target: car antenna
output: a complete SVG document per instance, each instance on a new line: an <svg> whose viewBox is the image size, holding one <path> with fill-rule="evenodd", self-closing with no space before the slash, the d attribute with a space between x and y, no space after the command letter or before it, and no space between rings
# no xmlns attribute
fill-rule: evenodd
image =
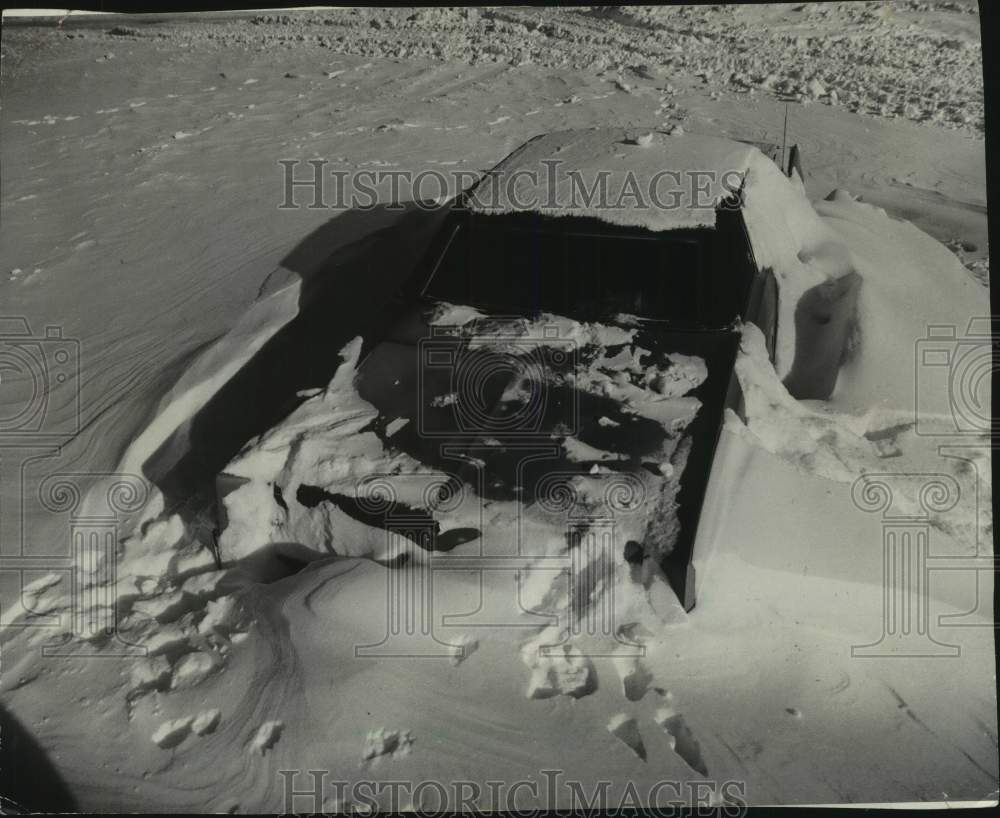
<svg viewBox="0 0 1000 818"><path fill-rule="evenodd" d="M785 156L787 140L788 110L788 103L786 100L785 105L784 117L783 136L781 158L782 165L785 166Z"/></svg>

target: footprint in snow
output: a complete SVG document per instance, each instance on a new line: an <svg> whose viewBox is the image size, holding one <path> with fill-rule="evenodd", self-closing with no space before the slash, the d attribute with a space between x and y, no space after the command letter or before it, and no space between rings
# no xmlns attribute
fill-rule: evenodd
<svg viewBox="0 0 1000 818"><path fill-rule="evenodd" d="M608 731L624 743L643 761L647 761L647 753L635 718L623 713L619 713L611 718L607 726Z"/></svg>
<svg viewBox="0 0 1000 818"><path fill-rule="evenodd" d="M708 768L702 756L700 745L683 716L675 711L673 705L673 696L668 691L665 695L666 706L659 708L654 717L657 723L670 737L671 745L674 751L694 770L704 776L708 777Z"/></svg>
<svg viewBox="0 0 1000 818"><path fill-rule="evenodd" d="M630 701L638 701L646 694L652 681L652 676L637 655L631 655L632 651L627 647L612 659L621 680L624 696Z"/></svg>

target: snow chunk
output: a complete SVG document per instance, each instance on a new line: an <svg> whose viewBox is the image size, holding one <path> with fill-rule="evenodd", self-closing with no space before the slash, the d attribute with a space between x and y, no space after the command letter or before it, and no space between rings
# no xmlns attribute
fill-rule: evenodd
<svg viewBox="0 0 1000 818"><path fill-rule="evenodd" d="M436 308L434 313L428 322L429 326L461 326L473 320L486 317L483 313L474 307L463 305L455 305L441 301Z"/></svg>
<svg viewBox="0 0 1000 818"><path fill-rule="evenodd" d="M263 723L258 729L251 744L252 749L257 752L262 756L277 743L284 728L284 723L279 720L271 720Z"/></svg>
<svg viewBox="0 0 1000 818"><path fill-rule="evenodd" d="M177 625L169 625L150 634L146 641L147 655L154 656L169 653L188 646L189 631Z"/></svg>
<svg viewBox="0 0 1000 818"><path fill-rule="evenodd" d="M539 655L539 649L534 643L530 643L521 654L525 661L533 669L526 694L528 698L541 699L561 694L579 698L593 691L595 686L592 662L576 648L568 645L553 648L550 653Z"/></svg>
<svg viewBox="0 0 1000 818"><path fill-rule="evenodd" d="M596 448L574 437L570 436L564 439L562 444L568 461L578 463L597 461L615 461L628 460L628 455L621 453L616 453Z"/></svg>
<svg viewBox="0 0 1000 818"><path fill-rule="evenodd" d="M189 734L193 719L190 715L162 723L152 735L151 740L160 747L164 749L170 749L180 744Z"/></svg>
<svg viewBox="0 0 1000 818"><path fill-rule="evenodd" d="M126 558L120 566L118 573L120 581L132 581L146 588L150 584L144 581L151 578L158 583L163 578L176 571L175 562L180 551L191 544L185 534L185 526L179 515L171 515L164 518L154 518L145 525L141 533L127 539Z"/></svg>
<svg viewBox="0 0 1000 818"><path fill-rule="evenodd" d="M205 615L198 625L199 632L206 634L214 631L224 635L245 625L244 618L244 612L233 596L227 595L208 602L205 608Z"/></svg>
<svg viewBox="0 0 1000 818"><path fill-rule="evenodd" d="M170 664L166 657L161 656L139 657L131 667L130 674L132 689L136 691L141 691L153 688L159 689L165 687L170 677Z"/></svg>
<svg viewBox="0 0 1000 818"><path fill-rule="evenodd" d="M368 760L384 756L393 756L408 753L413 741L410 731L387 730L383 728L378 728L368 732L366 736L363 752L363 759Z"/></svg>
<svg viewBox="0 0 1000 818"><path fill-rule="evenodd" d="M202 711L195 717L191 725L192 732L197 735L200 736L213 732L218 725L221 719L221 711L217 708Z"/></svg>
<svg viewBox="0 0 1000 818"><path fill-rule="evenodd" d="M434 397L431 401L431 407L439 408L455 404L458 399L458 393L453 392L434 396Z"/></svg>
<svg viewBox="0 0 1000 818"><path fill-rule="evenodd" d="M646 370L644 382L650 389L665 397L679 397L685 395L703 383L707 376L707 367L702 358L676 353L666 355L672 366L665 369L653 366Z"/></svg>
<svg viewBox="0 0 1000 818"><path fill-rule="evenodd" d="M468 634L463 634L455 639L451 649L452 651L450 659L452 665L457 666L460 664L479 648L479 643L476 638Z"/></svg>
<svg viewBox="0 0 1000 818"><path fill-rule="evenodd" d="M184 655L178 661L174 669L171 680L171 689L180 689L194 687L206 679L219 665L219 660L210 654L203 652L197 652Z"/></svg>
<svg viewBox="0 0 1000 818"><path fill-rule="evenodd" d="M211 596L216 590L217 585L224 575L224 571L211 570L199 574L195 574L185 580L182 586L183 591L195 597L201 598Z"/></svg>
<svg viewBox="0 0 1000 818"><path fill-rule="evenodd" d="M409 423L409 419L400 417L401 418L396 418L387 424L385 430L385 436L388 438L393 436L397 432Z"/></svg>

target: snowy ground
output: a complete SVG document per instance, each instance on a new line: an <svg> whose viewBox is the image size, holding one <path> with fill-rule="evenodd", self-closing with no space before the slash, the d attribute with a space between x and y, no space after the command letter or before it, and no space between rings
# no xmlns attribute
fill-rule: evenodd
<svg viewBox="0 0 1000 818"><path fill-rule="evenodd" d="M4 631L0 701L34 739L81 809L281 809L283 770L329 769L336 779L512 781L558 767L569 780L631 782L644 793L655 781L740 780L751 804L995 799L997 735L990 583L974 570L935 573L931 616L977 608L963 623L933 632L962 651L952 658L852 657L850 647L879 640L884 518L863 508L851 488L863 473L894 473L901 514L919 512L915 474L943 473L961 488L956 509L928 513L932 555L971 556L990 552L989 454L974 435L955 440L921 436L913 426L916 346L932 323L959 325L988 312L985 177L978 19L973 3L899 2L680 9L317 12L123 26L3 28L1 315L24 317L37 337L51 324L79 345L80 375L52 385L44 429L28 437L6 434L27 392L4 373L1 501L21 513L0 516L3 569L26 566L22 596L17 571L4 570L0 590L5 624L25 606L39 615L66 604L70 527L82 519L41 482L56 474L80 487L91 511L109 473L145 474L157 487L112 520L124 548L119 593L136 612L147 657L40 658L39 646L59 633L58 625ZM267 403L268 379L241 384L247 412L234 411L232 392L202 424L186 422L302 304L322 274L344 290L310 387L326 387L343 343L364 331L401 260L418 251L435 222L421 212L283 210L279 160L324 157L341 168L486 169L538 132L611 123L780 142L785 98L815 211L787 223L788 242L771 243L774 262L793 288L854 271L863 277L860 348L829 402L797 402L784 391L749 328L740 365L748 418L728 420L710 495L724 509L702 533L700 605L690 617L663 599L663 627L638 670L620 658L597 658L585 673L571 656L539 671L520 661L523 632L487 628L461 663L355 658L354 645L379 642L385 629L370 603L385 593L386 569L369 558L319 562L296 575L240 592L282 566L279 559L220 573L201 544L212 539L202 500L245 442L279 424L289 408ZM454 571L435 590L454 602L473 598L472 578ZM941 387L930 394L932 418L947 412ZM836 187L863 198L822 201ZM528 698L536 681L557 695ZM967 446L943 458L941 441Z"/></svg>

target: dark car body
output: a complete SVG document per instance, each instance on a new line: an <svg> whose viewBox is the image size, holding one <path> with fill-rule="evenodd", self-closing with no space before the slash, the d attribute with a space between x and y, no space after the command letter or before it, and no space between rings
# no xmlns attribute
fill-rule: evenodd
<svg viewBox="0 0 1000 818"><path fill-rule="evenodd" d="M699 357L705 362L709 375L692 393L702 405L684 432L689 448L680 483L677 513L681 533L660 565L686 611L695 606L692 552L713 459L726 408L739 409L740 393L733 371L743 322L753 322L763 330L773 359L777 319L777 287L772 273L758 268L744 221L738 192L718 204L714 225L657 231L580 216L549 216L537 213L483 214L466 205L473 190L458 198L414 273L394 299L380 328L367 335L357 383L360 395L375 406L385 420L397 417L420 418L392 440L422 462L441 467L442 440L481 459L484 435L471 435L441 401L448 384L428 383L425 347L436 331L427 320L440 302L471 305L506 319L552 313L581 321L611 320L620 313L638 316L638 339L643 348ZM564 424L573 396L551 389L544 414L532 428L511 427L502 434L504 445L491 450L486 467L496 496L508 498L543 476L539 470L584 466L562 462L538 464L534 474L517 473L511 450ZM642 465L645 445L653 450L655 435L639 424L615 443L634 464ZM614 411L614 407L597 401L573 408L575 418L596 445L602 444L596 420ZM474 398L502 428L504 383L485 384Z"/></svg>

